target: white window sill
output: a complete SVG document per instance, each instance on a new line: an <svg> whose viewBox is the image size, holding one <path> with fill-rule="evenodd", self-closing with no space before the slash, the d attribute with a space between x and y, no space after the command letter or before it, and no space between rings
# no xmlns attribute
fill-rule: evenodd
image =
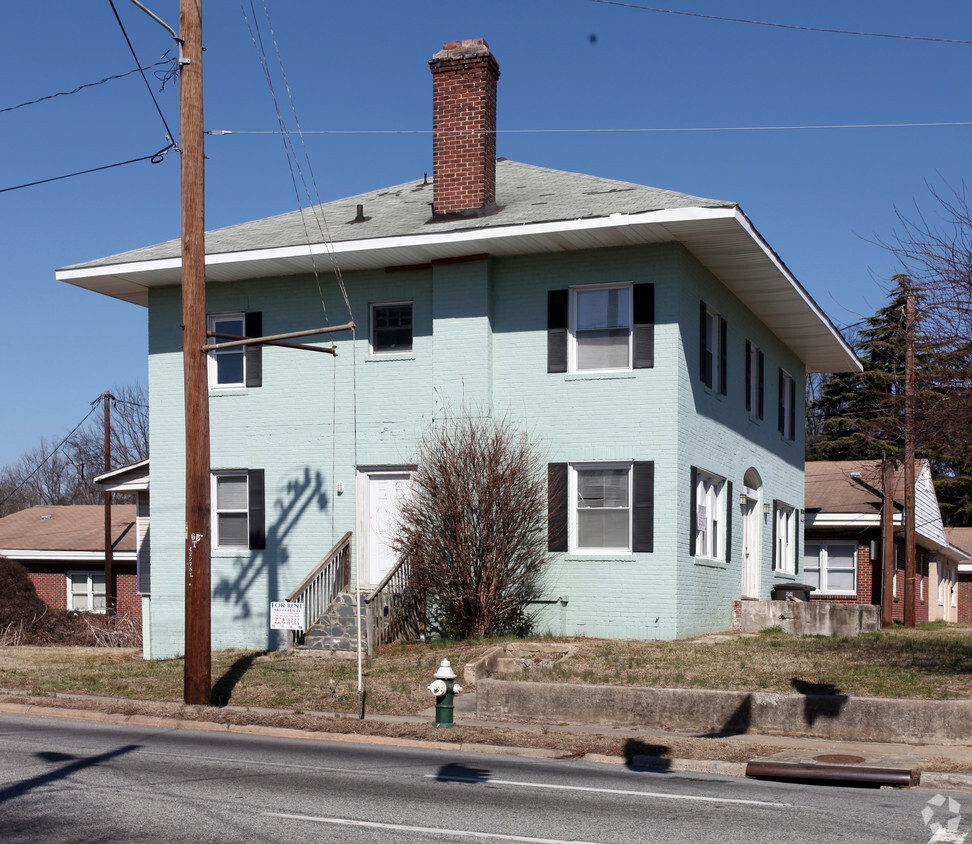
<svg viewBox="0 0 972 844"><path fill-rule="evenodd" d="M624 370L622 371L598 371L567 373L564 378L565 381L604 380L625 379L632 379L636 377L634 371L630 370Z"/></svg>
<svg viewBox="0 0 972 844"><path fill-rule="evenodd" d="M416 360L415 353L371 353L365 362L371 363L395 361L403 361Z"/></svg>
<svg viewBox="0 0 972 844"><path fill-rule="evenodd" d="M726 561L712 558L696 556L693 561L695 565L713 568L725 569L727 566Z"/></svg>
<svg viewBox="0 0 972 844"><path fill-rule="evenodd" d="M626 559L634 556L633 552L626 550L620 549L599 551L595 550L581 549L567 552L567 558L571 561L582 561L586 560L597 561L602 561L608 559Z"/></svg>
<svg viewBox="0 0 972 844"><path fill-rule="evenodd" d="M210 389L209 394L211 398L216 398L240 396L246 395L248 389L244 387L221 387L214 389Z"/></svg>

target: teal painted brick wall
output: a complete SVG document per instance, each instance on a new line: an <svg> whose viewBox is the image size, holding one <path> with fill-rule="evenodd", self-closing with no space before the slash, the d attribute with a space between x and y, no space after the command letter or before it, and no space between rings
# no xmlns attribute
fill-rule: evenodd
<svg viewBox="0 0 972 844"><path fill-rule="evenodd" d="M268 630L268 602L284 598L346 530L356 531L355 484L357 468L411 464L421 434L443 407L479 409L489 404L532 432L549 461L650 460L655 462L655 553L606 556L553 554L545 594L568 602L541 607L538 627L560 633L627 638L674 638L728 627L741 584L741 524L736 513L730 564L702 565L688 554L689 465L697 465L733 480L738 493L747 467L756 467L764 481L764 500L782 499L802 508L802 430L796 444L780 439L775 422L776 366L783 365L798 381L798 419L802 419L802 365L727 290L679 246L668 245L554 255L501 258L389 274L380 271L345 274L358 332L353 345L349 333L336 336L338 358L284 349L264 349L262 388L214 393L211 400L212 468L266 470L267 550L213 554L213 647L281 647L284 638ZM150 299L150 392L152 422L153 570L153 653L160 658L183 652L184 525L181 321L178 289L153 290ZM655 283L655 368L595 376L546 373L546 291L610 281ZM208 285L208 311L261 310L265 334L317 327L325 322L314 278L297 277ZM698 299L709 301L729 322L729 395L713 397L698 382ZM372 356L368 340L369 303L404 299L413 301L414 345L410 354ZM743 392L743 347L747 336L766 351L766 420L754 424L746 413ZM332 280L321 279L332 324L347 321L340 293ZM770 528L762 533L763 592L770 584Z"/></svg>

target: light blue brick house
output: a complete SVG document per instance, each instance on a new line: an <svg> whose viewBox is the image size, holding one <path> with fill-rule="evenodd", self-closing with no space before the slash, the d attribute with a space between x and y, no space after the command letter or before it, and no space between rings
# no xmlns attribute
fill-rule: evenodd
<svg viewBox="0 0 972 844"><path fill-rule="evenodd" d="M495 158L496 62L483 41L453 42L434 57L434 176L304 210L214 231L207 235L207 304L211 330L228 335L267 336L344 323L349 315L332 266L339 266L356 330L299 342L335 346L336 357L277 347L236 347L210 353L211 466L213 477L213 648L279 648L285 640L268 626L269 601L284 600L346 532L352 532L352 586L373 587L395 563L387 538L424 429L445 410L489 408L529 427L549 460L550 563L544 602L536 605L538 631L617 638L683 638L730 627L740 598L768 598L772 583L801 578L805 375L858 368L852 349L735 204ZM169 242L60 270L59 279L148 307L151 440L151 588L145 599L153 657L184 652L184 445L179 242ZM477 143L455 151L447 147L456 113ZM332 240L306 240L326 218Z"/></svg>

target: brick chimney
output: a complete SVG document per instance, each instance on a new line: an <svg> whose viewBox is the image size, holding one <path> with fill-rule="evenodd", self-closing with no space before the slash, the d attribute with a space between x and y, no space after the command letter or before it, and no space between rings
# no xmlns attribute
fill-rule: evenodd
<svg viewBox="0 0 972 844"><path fill-rule="evenodd" d="M433 215L474 214L490 209L495 200L496 138L496 97L499 66L484 39L445 42L442 49L429 62L433 78Z"/></svg>

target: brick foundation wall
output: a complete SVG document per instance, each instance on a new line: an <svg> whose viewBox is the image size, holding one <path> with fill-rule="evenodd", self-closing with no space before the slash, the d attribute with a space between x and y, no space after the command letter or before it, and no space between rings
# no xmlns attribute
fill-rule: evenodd
<svg viewBox="0 0 972 844"><path fill-rule="evenodd" d="M972 624L972 573L959 573L958 577L957 592L957 619L958 623Z"/></svg>

